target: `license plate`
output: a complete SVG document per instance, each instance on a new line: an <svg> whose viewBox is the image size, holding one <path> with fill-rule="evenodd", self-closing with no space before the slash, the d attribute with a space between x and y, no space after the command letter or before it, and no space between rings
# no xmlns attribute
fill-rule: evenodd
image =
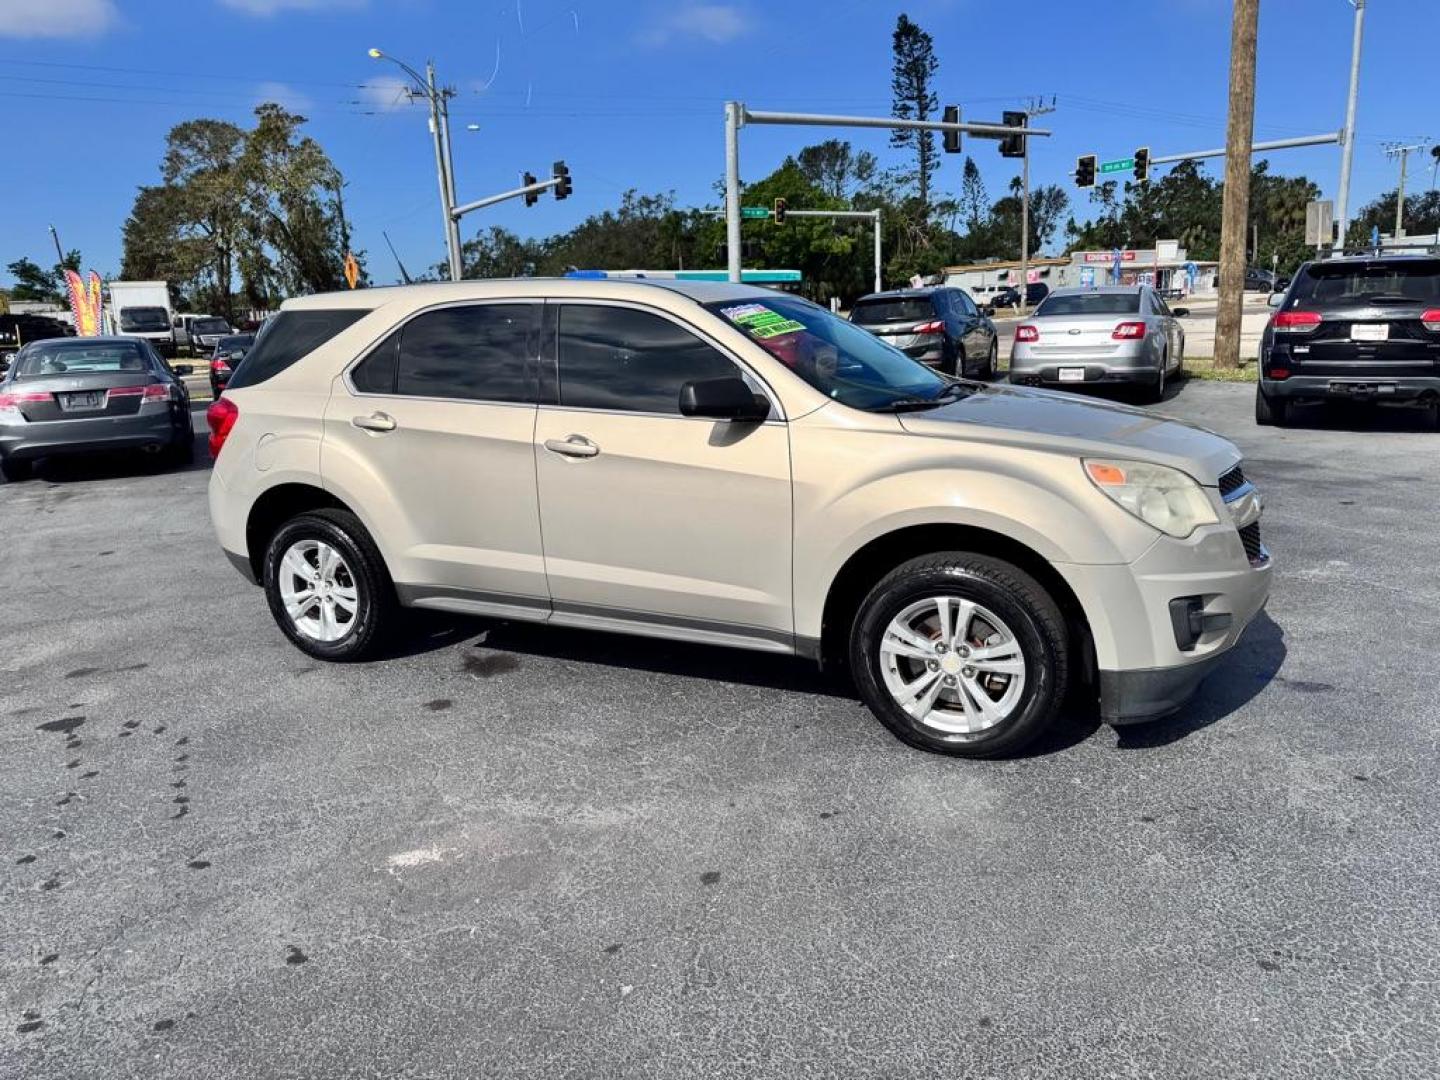
<svg viewBox="0 0 1440 1080"><path fill-rule="evenodd" d="M59 395L62 408L66 411L80 411L104 408L106 394L102 391L95 392L84 392L68 393Z"/></svg>
<svg viewBox="0 0 1440 1080"><path fill-rule="evenodd" d="M1062 367L1058 369L1058 380L1061 382L1081 382L1085 381L1085 368L1081 367Z"/></svg>
<svg viewBox="0 0 1440 1080"><path fill-rule="evenodd" d="M1351 339L1355 341L1383 341L1388 340L1390 327L1388 323L1380 324L1368 324L1359 323L1351 325Z"/></svg>

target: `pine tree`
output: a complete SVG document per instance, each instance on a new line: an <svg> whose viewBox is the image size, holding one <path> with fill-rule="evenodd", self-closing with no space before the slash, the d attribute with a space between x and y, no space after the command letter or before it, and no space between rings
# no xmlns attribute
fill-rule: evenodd
<svg viewBox="0 0 1440 1080"><path fill-rule="evenodd" d="M901 13L893 35L892 116L901 119L930 120L938 108L938 98L931 83L939 68L931 36ZM920 204L923 210L929 207L932 177L938 164L932 131L919 129L896 129L891 136L891 145L898 148L911 148L915 154L915 179Z"/></svg>

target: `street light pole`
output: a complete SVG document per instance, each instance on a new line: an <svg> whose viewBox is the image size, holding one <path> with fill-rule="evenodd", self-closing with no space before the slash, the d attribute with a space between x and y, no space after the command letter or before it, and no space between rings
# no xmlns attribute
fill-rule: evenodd
<svg viewBox="0 0 1440 1080"><path fill-rule="evenodd" d="M1342 161L1337 200L1337 231L1336 250L1343 253L1345 247L1348 211L1348 202L1355 133L1355 124L1365 5L1366 0L1351 0L1355 9L1350 77L1342 153Z"/></svg>
<svg viewBox="0 0 1440 1080"><path fill-rule="evenodd" d="M429 126L434 147L446 242L449 273L452 281L461 280L461 265L458 226L451 215L454 203L453 170L450 162L448 136L448 108L445 103L452 91L438 87L436 83L433 63L427 63L427 74L423 77L407 64L372 47L367 54L374 59L386 59L397 65L412 81L414 87L407 89L407 96L425 96L429 107Z"/></svg>

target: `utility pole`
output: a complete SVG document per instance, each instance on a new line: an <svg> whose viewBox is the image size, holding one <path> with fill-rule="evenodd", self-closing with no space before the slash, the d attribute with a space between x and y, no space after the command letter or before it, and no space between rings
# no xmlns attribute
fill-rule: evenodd
<svg viewBox="0 0 1440 1080"><path fill-rule="evenodd" d="M1029 141L1027 137L1022 162L1022 191L1021 246L1019 298L1018 311L1024 311L1028 306L1029 223L1030 181ZM1053 96L1050 105L1045 105L1042 98L1032 98L1027 106L1025 124L1027 128L1033 117L1050 113L1055 109Z"/></svg>
<svg viewBox="0 0 1440 1080"><path fill-rule="evenodd" d="M1410 153L1425 149L1429 144L1429 140L1423 140L1417 143L1404 145L1394 143L1386 145L1385 154L1392 159L1398 157L1400 162L1395 223L1393 236L1398 240L1403 234L1403 218L1408 157Z"/></svg>
<svg viewBox="0 0 1440 1080"><path fill-rule="evenodd" d="M1355 122L1357 103L1364 16L1366 0L1350 0L1355 9L1351 65L1345 125L1343 132L1342 161L1337 202L1337 229L1336 250L1342 254L1345 248L1348 212L1348 202L1355 133Z"/></svg>
<svg viewBox="0 0 1440 1080"><path fill-rule="evenodd" d="M1257 28L1259 0L1235 0L1232 20L1226 162L1222 210L1222 230L1220 252L1220 285L1213 359L1218 369L1239 367L1245 267L1245 237L1248 212L1251 165L1249 150L1252 143L1255 92Z"/></svg>
<svg viewBox="0 0 1440 1080"><path fill-rule="evenodd" d="M52 237L57 254L57 265L63 265L65 258L55 225L51 224L49 227L49 231Z"/></svg>
<svg viewBox="0 0 1440 1080"><path fill-rule="evenodd" d="M442 88L437 85L433 62L427 62L424 78L407 64L372 47L367 53L371 58L389 60L401 68L414 84L406 89L407 98L425 97L429 107L429 128L434 146L438 182L442 206L450 277L452 281L461 281L461 255L458 226L451 212L455 204L453 173L449 144L448 101L456 92L451 88Z"/></svg>

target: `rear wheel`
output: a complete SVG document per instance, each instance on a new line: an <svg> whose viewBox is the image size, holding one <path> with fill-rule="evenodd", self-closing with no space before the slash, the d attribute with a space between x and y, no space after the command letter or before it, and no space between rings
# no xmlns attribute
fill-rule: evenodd
<svg viewBox="0 0 1440 1080"><path fill-rule="evenodd" d="M996 376L998 364L998 342L994 337L992 339L987 356L986 365L981 377L987 381L992 381Z"/></svg>
<svg viewBox="0 0 1440 1080"><path fill-rule="evenodd" d="M873 713L901 740L927 751L967 757L992 757L1015 752L1039 738L1055 721L1068 687L1067 632L1061 611L1041 585L1019 568L996 558L962 552L947 552L910 560L880 581L863 602L851 632L850 660L859 690Z"/></svg>
<svg viewBox="0 0 1440 1080"><path fill-rule="evenodd" d="M1147 401L1151 403L1157 403L1163 401L1165 395L1167 376L1166 369L1168 365L1168 356L1162 354L1158 372L1152 384L1146 388L1145 396Z"/></svg>
<svg viewBox="0 0 1440 1080"><path fill-rule="evenodd" d="M0 461L0 473L8 482L19 482L29 479L33 474L33 462L26 460L9 459Z"/></svg>
<svg viewBox="0 0 1440 1080"><path fill-rule="evenodd" d="M271 613L286 636L301 650L316 658L340 662L369 658L380 652L399 615L393 586L377 547L357 518L347 511L324 509L301 514L284 524L269 542L263 566L263 581Z"/></svg>
<svg viewBox="0 0 1440 1080"><path fill-rule="evenodd" d="M1288 404L1285 400L1271 397L1265 394L1261 385L1257 383L1255 407L1255 418L1257 425L1266 426L1284 426L1288 419Z"/></svg>

